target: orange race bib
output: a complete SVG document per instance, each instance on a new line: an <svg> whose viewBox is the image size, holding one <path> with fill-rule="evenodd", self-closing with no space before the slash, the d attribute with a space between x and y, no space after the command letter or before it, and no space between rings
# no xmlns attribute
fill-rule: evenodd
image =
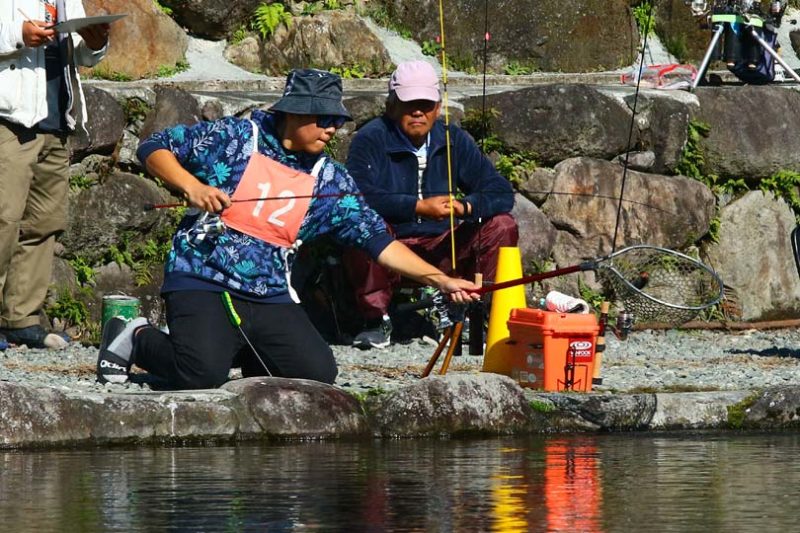
<svg viewBox="0 0 800 533"><path fill-rule="evenodd" d="M271 244L287 248L292 246L296 240L301 225L308 210L317 175L322 166L324 158L317 162L311 174L296 170L271 159L254 150L243 175L232 197L234 203L224 211L221 217L227 226Z"/></svg>

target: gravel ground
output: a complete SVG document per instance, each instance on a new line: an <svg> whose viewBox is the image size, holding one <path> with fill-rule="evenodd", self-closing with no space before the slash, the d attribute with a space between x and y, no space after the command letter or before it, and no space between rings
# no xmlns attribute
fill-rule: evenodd
<svg viewBox="0 0 800 533"><path fill-rule="evenodd" d="M642 391L745 390L781 385L800 383L800 331L788 330L750 331L733 334L714 331L636 331L623 343L612 336L608 337L602 372L604 383L595 390L618 392ZM72 390L120 392L151 389L146 374L135 375L137 383L122 385L99 385L93 380L97 349L74 343L64 350L50 351L11 347L0 354L0 380L26 383L30 385L64 387ZM336 384L347 390L363 392L370 389L390 390L415 382L435 349L429 342L415 341L409 344L396 345L380 350L363 351L343 346L333 346L340 370ZM483 357L463 355L453 359L450 371L479 371ZM238 377L234 369L232 379ZM440 367L443 355L436 368Z"/></svg>

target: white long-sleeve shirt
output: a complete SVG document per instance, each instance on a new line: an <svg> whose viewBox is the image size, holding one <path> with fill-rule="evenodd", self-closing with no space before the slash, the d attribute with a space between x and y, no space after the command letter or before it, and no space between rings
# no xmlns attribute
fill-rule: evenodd
<svg viewBox="0 0 800 533"><path fill-rule="evenodd" d="M47 116L47 89L44 46L32 48L25 46L22 35L22 26L25 19L22 13L34 20L45 20L45 4L40 0L0 0L0 118L31 128ZM108 46L96 51L91 50L77 33L71 33L71 37L74 46L70 66L64 70L69 91L67 123L72 130L76 124L70 113L74 103L73 87L77 88L80 109L79 118L82 126L87 120L85 101L75 65L95 66L105 55ZM64 0L67 20L86 16L81 0Z"/></svg>

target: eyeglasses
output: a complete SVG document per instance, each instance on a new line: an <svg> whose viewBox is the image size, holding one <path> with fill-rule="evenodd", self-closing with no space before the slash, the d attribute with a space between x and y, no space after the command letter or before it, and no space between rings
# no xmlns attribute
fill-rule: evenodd
<svg viewBox="0 0 800 533"><path fill-rule="evenodd" d="M344 116L322 115L318 115L317 118L316 123L318 127L325 129L332 127L337 128L341 128L347 120Z"/></svg>

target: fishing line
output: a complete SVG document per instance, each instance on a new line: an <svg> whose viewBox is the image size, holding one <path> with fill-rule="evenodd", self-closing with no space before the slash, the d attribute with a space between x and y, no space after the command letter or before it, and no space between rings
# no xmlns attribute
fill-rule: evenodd
<svg viewBox="0 0 800 533"><path fill-rule="evenodd" d="M595 198L622 202L643 207L674 216L681 216L681 214L647 203L614 196L592 193L583 193L563 191L541 190L525 190L531 194L571 196L581 198ZM279 197L275 196L265 197L256 197L244 199L232 199L230 203L244 203L264 201L284 201L292 199L335 198L342 198L348 196L359 196L367 198L377 196L409 195L403 192L369 193L351 193L335 193L312 195L285 196ZM181 202L158 204L147 203L143 205L143 210L148 211L162 209L171 209L189 206L185 201ZM488 191L476 193L482 195L508 194L509 193ZM430 195L446 195L449 191L431 191Z"/></svg>
<svg viewBox="0 0 800 533"><path fill-rule="evenodd" d="M611 248L612 255L616 249L617 240L621 218L621 213L628 170L630 152L635 124L638 100L642 75L644 68L648 37L648 29L651 23L653 10L652 3L648 3L648 14L644 28L644 32L639 69L635 90L628 138L623 168L619 198L619 202L617 210L615 226Z"/></svg>
<svg viewBox="0 0 800 533"><path fill-rule="evenodd" d="M444 26L444 19L443 0L439 0L439 13L442 67L443 99L445 130L445 137L448 180L448 193L450 204L451 258L452 268L455 272L456 266L455 233L455 216L453 204L454 200L452 181L452 166L451 155L448 95L447 62L446 46Z"/></svg>

